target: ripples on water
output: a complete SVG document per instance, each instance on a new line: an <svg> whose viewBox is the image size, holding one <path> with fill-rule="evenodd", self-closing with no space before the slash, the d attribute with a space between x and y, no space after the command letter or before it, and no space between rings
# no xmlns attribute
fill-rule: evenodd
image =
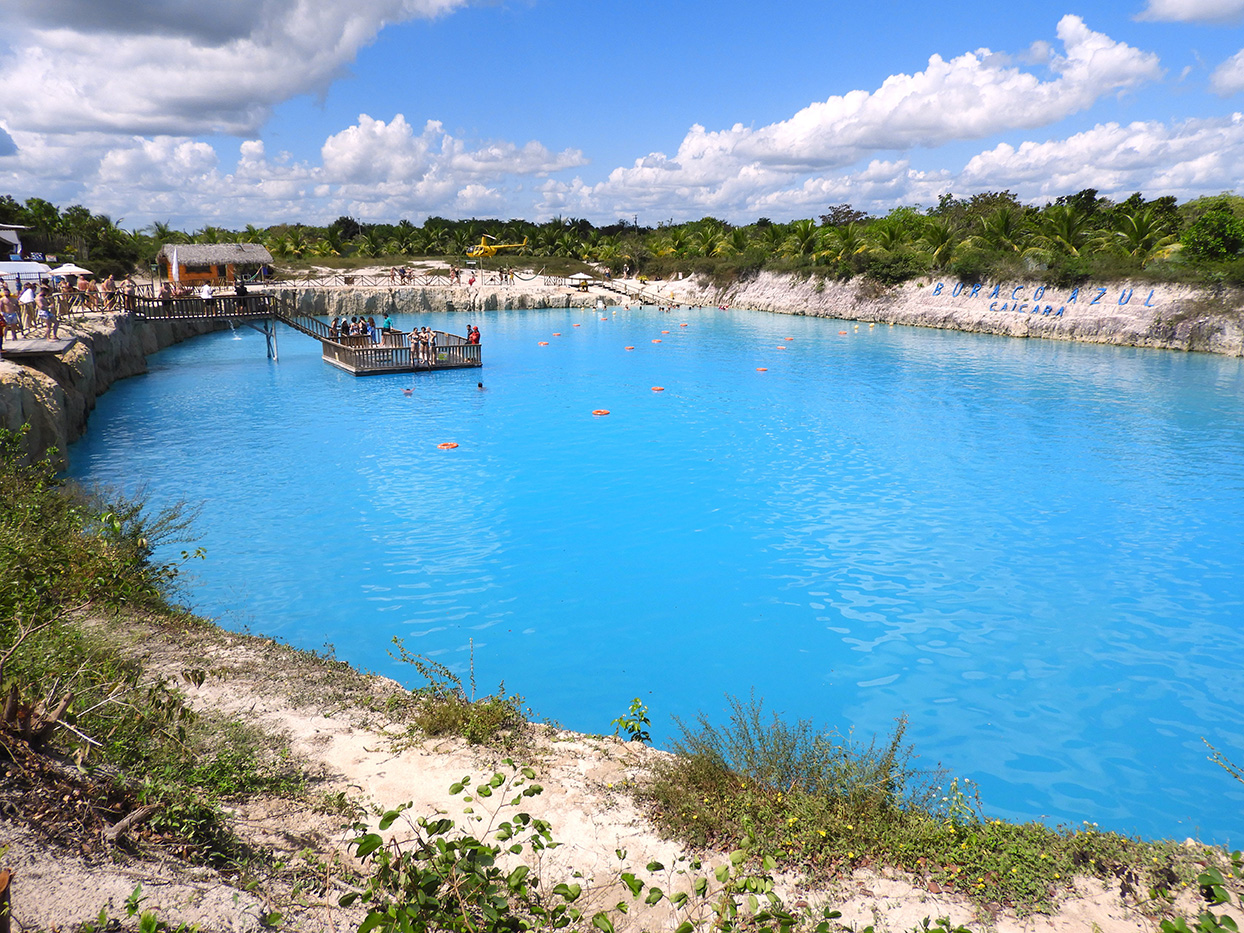
<svg viewBox="0 0 1244 933"><path fill-rule="evenodd" d="M1207 761L1201 736L1244 761L1238 713L1244 593L1244 363L1210 356L1076 345L713 310L661 313L650 309L601 316L585 310L472 315L484 334L485 369L355 379L320 362L317 343L283 330L280 364L267 363L259 334L202 337L153 357L151 374L118 384L101 401L87 436L70 452L74 476L129 487L145 481L156 502L183 497L204 503L201 542L209 552L190 598L199 611L313 649L332 642L340 658L402 679L408 673L386 655L392 637L466 674L471 639L481 691L503 679L540 713L575 729L604 733L636 694L651 706L658 738L670 735L668 715L721 714L724 694L755 690L785 715L871 732L905 711L918 751L979 782L991 814L1056 821L1094 820L1125 832L1240 841L1240 787ZM468 316L425 315L419 323L461 332Z"/></svg>

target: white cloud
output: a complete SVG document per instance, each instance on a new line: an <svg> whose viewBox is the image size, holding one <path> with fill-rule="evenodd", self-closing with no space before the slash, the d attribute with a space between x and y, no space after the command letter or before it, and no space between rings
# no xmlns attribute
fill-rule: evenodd
<svg viewBox="0 0 1244 933"><path fill-rule="evenodd" d="M1094 186L1107 196L1142 190L1149 196L1174 195L1182 199L1235 188L1244 174L1244 121L1238 113L1228 118L1193 120L1171 125L1158 122L1106 123L1063 140L1021 143L1017 148L1003 143L970 159L955 184L965 190L999 187L1018 188L1028 200L1040 200Z"/></svg>
<svg viewBox="0 0 1244 933"><path fill-rule="evenodd" d="M1213 23L1232 23L1244 18L1244 0L1149 0L1146 9L1136 17L1141 20Z"/></svg>
<svg viewBox="0 0 1244 933"><path fill-rule="evenodd" d="M461 5L466 0L353 0L347 4L317 0L219 0L213 2L138 0L139 11L129 0L23 0L6 12L6 40L22 53L0 57L0 98L6 102L6 119L11 131L58 133L88 131L186 136L215 133L250 135L262 125L274 105L300 93L323 90L388 23L440 14ZM124 32L115 32L114 23L124 23Z"/></svg>
<svg viewBox="0 0 1244 933"><path fill-rule="evenodd" d="M697 125L691 128L672 157L655 152L613 172L597 186L574 185L546 191L546 205L586 211L593 204L603 214L682 205L682 213L749 210L758 191L780 191L807 175L841 168L878 153L939 146L955 140L977 139L1001 132L1048 125L1087 108L1104 95L1134 88L1162 76L1158 58L1089 29L1079 17L1067 14L1056 25L1062 53L1039 41L1028 50L1027 57L1040 59L1054 76L1046 81L1012 64L1008 58L983 49L948 60L934 55L923 72L890 76L875 92L859 90L805 107L788 120L755 129L739 125L715 133Z"/></svg>
<svg viewBox="0 0 1244 933"><path fill-rule="evenodd" d="M582 166L586 161L577 149L553 153L535 140L522 145L502 140L473 144L447 134L439 122L429 120L417 133L400 113L387 122L362 114L356 123L325 140L319 164L291 159L288 153L269 154L261 140L242 141L232 170L224 166L212 145L184 137L112 137L105 134L18 134L18 154L0 161L0 190L34 191L58 204L85 202L94 210L121 213L133 223L170 219L193 227L208 223L236 226L302 219L309 223L347 213L364 219L383 220L437 213L456 215L503 212L514 180Z"/></svg>
<svg viewBox="0 0 1244 933"><path fill-rule="evenodd" d="M1210 76L1210 85L1214 92L1225 97L1238 93L1244 89L1244 50L1241 50L1218 66Z"/></svg>

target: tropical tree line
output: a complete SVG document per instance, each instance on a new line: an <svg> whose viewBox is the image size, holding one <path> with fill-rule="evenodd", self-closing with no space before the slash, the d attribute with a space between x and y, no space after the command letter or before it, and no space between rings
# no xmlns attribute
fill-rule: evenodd
<svg viewBox="0 0 1244 933"><path fill-rule="evenodd" d="M349 258L398 263L421 257L461 258L485 236L495 243L527 243L498 257L497 264L528 264L555 257L621 273L659 277L696 272L727 280L746 278L765 268L846 280L860 275L887 285L934 273L974 281L1036 273L1055 284L1071 284L1093 278L1140 276L1158 279L1244 283L1244 198L1229 193L1180 203L1172 196L1146 200L1139 192L1118 203L1089 188L1038 207L1025 205L1011 191L983 192L964 199L947 193L934 207L903 206L873 217L846 204L834 205L818 217L780 223L764 218L742 226L712 217L647 227L623 221L599 227L583 219L557 217L544 223L432 217L419 225L405 219L393 224L368 224L344 215L325 227L295 223L233 230L211 225L187 232L159 222L131 232L77 204L62 211L43 199L0 197L0 222L28 225L24 240L33 248L66 253L108 272L151 262L163 243L262 242L276 258L295 263Z"/></svg>

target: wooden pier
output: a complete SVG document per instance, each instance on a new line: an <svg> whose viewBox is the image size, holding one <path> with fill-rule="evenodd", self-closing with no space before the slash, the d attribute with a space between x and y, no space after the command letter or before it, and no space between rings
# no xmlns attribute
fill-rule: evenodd
<svg viewBox="0 0 1244 933"><path fill-rule="evenodd" d="M384 333L380 344L367 337L333 335L329 324L320 318L298 312L291 299L260 293L242 295L224 295L211 298L191 297L165 298L137 297L133 315L140 320L226 320L251 326L265 335L269 359L278 359L275 326L277 321L320 341L323 361L354 375L418 372L482 366L481 347L460 336L438 331L431 361L412 358L408 333L394 330Z"/></svg>

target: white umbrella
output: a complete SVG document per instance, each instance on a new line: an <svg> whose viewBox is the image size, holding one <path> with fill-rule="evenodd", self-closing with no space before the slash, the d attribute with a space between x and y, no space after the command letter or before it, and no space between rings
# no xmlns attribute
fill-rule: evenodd
<svg viewBox="0 0 1244 933"><path fill-rule="evenodd" d="M594 276L581 272L567 277L569 281L587 281L594 280Z"/></svg>
<svg viewBox="0 0 1244 933"><path fill-rule="evenodd" d="M54 276L75 275L94 275L91 271L71 263L67 263L55 269L51 270L50 274Z"/></svg>

